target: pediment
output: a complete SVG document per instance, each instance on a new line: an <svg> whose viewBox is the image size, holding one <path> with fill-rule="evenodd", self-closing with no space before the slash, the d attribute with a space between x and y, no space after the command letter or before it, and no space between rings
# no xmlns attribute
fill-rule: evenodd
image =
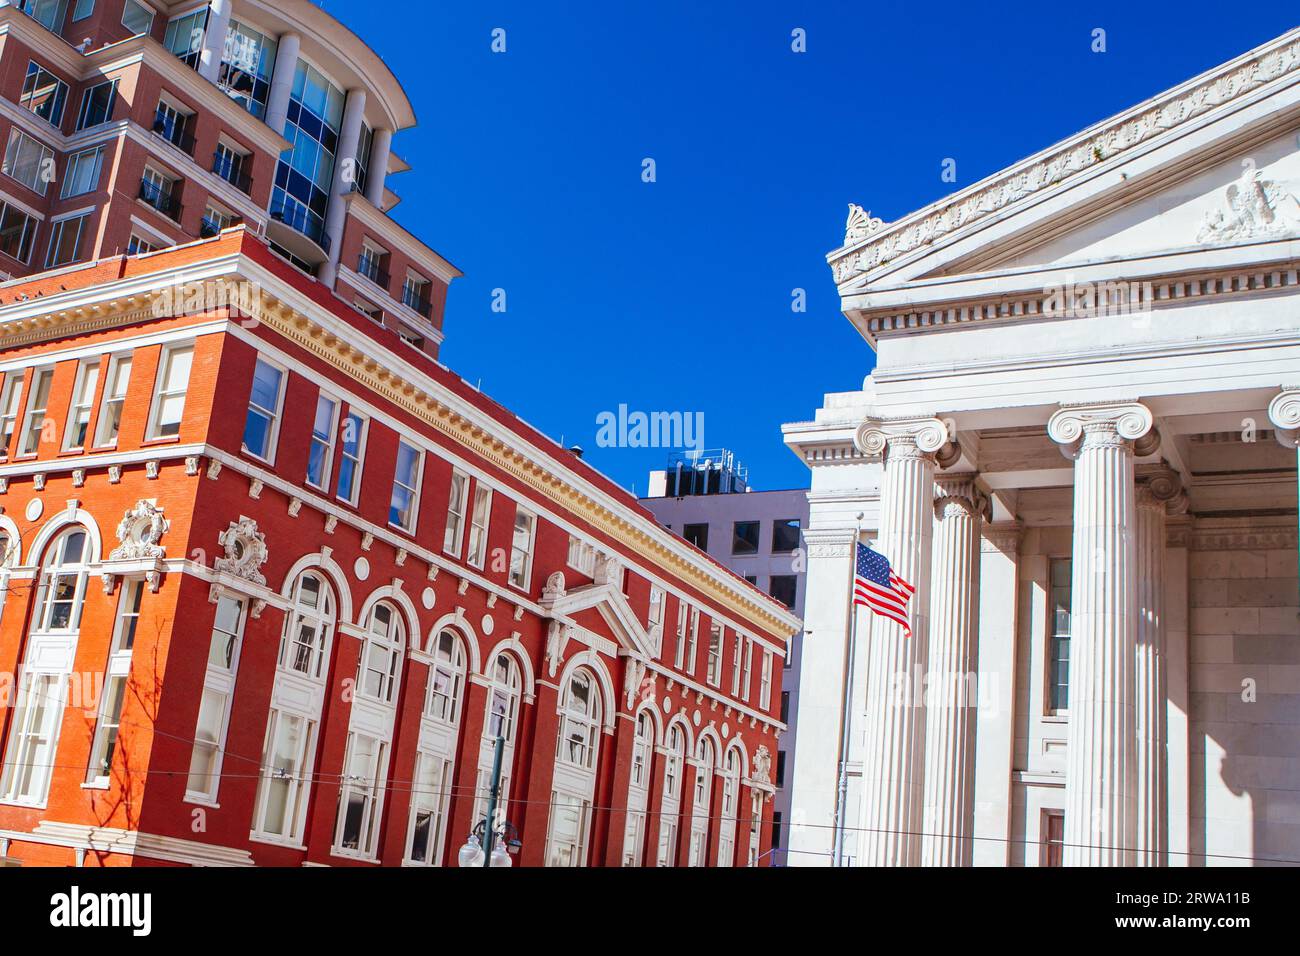
<svg viewBox="0 0 1300 956"><path fill-rule="evenodd" d="M621 646L649 659L658 655L654 637L640 621L620 589L613 583L591 584L564 591L562 577L559 591L544 596L541 603L553 617L567 620L596 634L606 635Z"/></svg>

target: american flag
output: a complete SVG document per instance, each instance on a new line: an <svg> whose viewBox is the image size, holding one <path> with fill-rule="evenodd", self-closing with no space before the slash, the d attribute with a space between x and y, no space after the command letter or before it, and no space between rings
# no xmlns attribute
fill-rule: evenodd
<svg viewBox="0 0 1300 956"><path fill-rule="evenodd" d="M854 604L864 605L876 613L900 624L904 629L905 637L910 637L912 633L908 618L908 603L915 590L914 586L892 572L888 559L858 542L855 572Z"/></svg>

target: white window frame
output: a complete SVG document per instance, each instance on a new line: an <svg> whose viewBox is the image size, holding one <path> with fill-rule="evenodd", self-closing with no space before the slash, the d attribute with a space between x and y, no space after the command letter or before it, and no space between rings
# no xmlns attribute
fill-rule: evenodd
<svg viewBox="0 0 1300 956"><path fill-rule="evenodd" d="M111 778L112 759L117 750L118 737L135 636L139 621L144 585L143 578L127 578L122 581L115 619L115 623L96 725L92 741L85 783L89 787L107 787Z"/></svg>
<svg viewBox="0 0 1300 956"><path fill-rule="evenodd" d="M510 559L508 567L508 579L511 586L526 593L530 586L538 519L536 514L521 505L517 505L514 525L512 530ZM527 543L521 548L518 543L520 518L526 518L528 522ZM517 576L515 572L517 552L522 554L522 573Z"/></svg>
<svg viewBox="0 0 1300 956"><path fill-rule="evenodd" d="M90 427L95 405L96 392L99 382L100 361L96 359L81 361L78 366L64 432L63 449L66 452L83 450L93 436ZM79 442L74 441L75 432L82 427L81 420L84 416L85 433Z"/></svg>
<svg viewBox="0 0 1300 956"><path fill-rule="evenodd" d="M678 599L677 609L676 640L674 655L674 667L679 670L684 669L685 659L685 653L689 623L688 619L689 607L684 600Z"/></svg>
<svg viewBox="0 0 1300 956"><path fill-rule="evenodd" d="M713 778L716 767L716 755L712 738L702 735L698 744L698 755L694 764L693 791L690 838L688 845L688 867L702 867L707 865L707 853L711 814Z"/></svg>
<svg viewBox="0 0 1300 956"><path fill-rule="evenodd" d="M63 105L59 110L57 116L52 119L40 116L32 106L33 100L24 93L20 93L18 105L57 129L61 130L63 120L66 115L68 104L70 100L70 86L52 71L46 68L36 61L29 59L28 69L24 75L24 88L27 77L31 75L33 66L38 72L38 85L40 73L49 76L58 87L62 88L63 94Z"/></svg>
<svg viewBox="0 0 1300 956"><path fill-rule="evenodd" d="M372 607L366 622L356 680L356 692L367 699L386 705L393 704L400 681L401 664L404 658L407 638L405 618L397 605L382 600ZM381 676L379 694L371 693L367 686L366 676L369 672L381 673L370 666L371 649L387 654L388 668L386 675ZM378 612L383 607L390 615L390 630L385 636L375 630Z"/></svg>
<svg viewBox="0 0 1300 956"><path fill-rule="evenodd" d="M754 650L754 641L750 638L745 638L745 654L740 691L740 699L745 702L749 701L752 679L752 666Z"/></svg>
<svg viewBox="0 0 1300 956"><path fill-rule="evenodd" d="M3 161L3 170L4 174L42 197L46 196L51 178L43 175L46 170L53 170L55 153L53 149L34 137L15 124L11 129L6 145ZM17 160L25 149L29 151L33 149L39 152L39 157L35 165L35 178L30 182L18 176Z"/></svg>
<svg viewBox="0 0 1300 956"><path fill-rule="evenodd" d="M575 535L570 535L568 551L566 562L569 567L589 577L594 577L598 552L595 546Z"/></svg>
<svg viewBox="0 0 1300 956"><path fill-rule="evenodd" d="M773 652L765 649L763 655L760 685L760 709L766 711L771 707L772 691Z"/></svg>
<svg viewBox="0 0 1300 956"><path fill-rule="evenodd" d="M66 215L52 221L49 242L47 249L46 264L47 269L59 268L77 263L84 258L84 251L81 244L86 232L86 226L93 212L79 212ZM67 229L75 223L77 234L71 258L63 261L55 262L55 249L62 245L62 239Z"/></svg>
<svg viewBox="0 0 1300 956"><path fill-rule="evenodd" d="M148 14L148 24L143 31L133 32L133 35L150 35L157 13L152 7L137 0L126 0L121 16L121 25L131 32L137 29L127 22L127 15L134 7L142 16Z"/></svg>
<svg viewBox="0 0 1300 956"><path fill-rule="evenodd" d="M484 567L488 550L488 537L493 493L492 489L481 481L476 481L473 491L466 560L469 565L480 569Z"/></svg>
<svg viewBox="0 0 1300 956"><path fill-rule="evenodd" d="M122 352L110 356L97 413L92 447L98 449L115 447L118 441L133 364L133 352ZM114 430L110 437L106 433L111 424Z"/></svg>
<svg viewBox="0 0 1300 956"><path fill-rule="evenodd" d="M251 382L245 419L244 433L241 437L241 448L248 455L267 464L274 464L278 443L279 432L283 411L283 406L289 378L289 371L279 364L269 360L262 356L257 357ZM278 374L274 407L269 409L257 404L254 400L258 370L263 367L267 368ZM248 418L253 415L258 415L267 421L265 453L249 448L246 443Z"/></svg>
<svg viewBox="0 0 1300 956"><path fill-rule="evenodd" d="M454 784L454 759L448 755L420 750L416 755L404 858L405 865L415 866L439 866L442 859L450 820L448 811L450 792ZM416 857L414 842L420 818L427 815L429 831L423 860Z"/></svg>
<svg viewBox="0 0 1300 956"><path fill-rule="evenodd" d="M21 437L20 425L22 417L21 412L21 405L24 382L24 374L20 369L5 373L2 391L0 391L0 444L0 458L6 458L9 453L9 448L16 433Z"/></svg>
<svg viewBox="0 0 1300 956"><path fill-rule="evenodd" d="M443 551L455 558L460 558L464 545L466 518L468 508L470 479L467 474L457 469L453 469L449 489L448 515L444 533Z"/></svg>
<svg viewBox="0 0 1300 956"><path fill-rule="evenodd" d="M70 154L65 164L63 183L60 192L60 198L65 199L77 196L87 195L96 191L102 174L102 164L104 152L104 146L95 146ZM87 154L92 154L93 172L88 187L75 192L73 191L76 178L73 173L74 168L80 168Z"/></svg>
<svg viewBox="0 0 1300 956"><path fill-rule="evenodd" d="M221 774L240 658L247 616L247 602L242 597L229 593L223 593L218 597L208 651L211 655L211 640L216 637L223 602L230 602L237 606L236 633L221 631L220 634L233 637L233 648L229 667L216 666L209 660L205 670L203 689L200 699L190 765L186 780L185 802L216 807L220 790ZM194 761L200 747L198 724L202 717L203 700L210 693L224 697L215 741L211 772L205 774L207 790L194 787Z"/></svg>
<svg viewBox="0 0 1300 956"><path fill-rule="evenodd" d="M145 441L172 440L179 438L180 430L184 423L184 414L190 378L192 374L195 351L195 343L191 341L176 343L165 346L160 354L155 376ZM185 378L184 388L176 389L166 387L167 379L176 356L187 351L189 352L190 366ZM162 422L161 417L165 401L180 396L180 416L177 422L177 431L175 435L161 433Z"/></svg>
<svg viewBox="0 0 1300 956"><path fill-rule="evenodd" d="M325 491L329 488L336 442L339 426L339 415L342 404L340 400L322 390L318 395L316 410L313 418L307 463L307 474L305 480L307 485L321 491ZM311 474L312 453L318 447L322 447L321 463L321 473L317 482L313 480ZM329 407L329 421L324 431L325 438L321 438L317 430L321 409L326 403Z"/></svg>
<svg viewBox="0 0 1300 956"><path fill-rule="evenodd" d="M384 797L391 742L384 737L350 729L348 739L340 788L332 853L338 856L369 860L376 860L379 834L382 827ZM345 847L343 843L346 829L348 800L354 795L359 795L366 803L356 848ZM355 775L351 770L359 739L363 737L373 742L376 748L370 757L365 773Z"/></svg>
<svg viewBox="0 0 1300 956"><path fill-rule="evenodd" d="M348 495L344 495L338 485L335 486L335 498L355 507L358 500L361 486L364 460L370 421L369 417L351 406L339 422L341 454L339 477L343 474L342 459L353 463L352 484ZM360 433L357 437L355 455L349 454L345 437L343 437L350 422L355 419L358 423Z"/></svg>
<svg viewBox="0 0 1300 956"><path fill-rule="evenodd" d="M273 705L269 712L251 837L262 841L297 846L304 837L307 808L309 804L318 722L306 714L290 711ZM288 781L281 832L267 828L273 781ZM281 729L293 720L299 722L299 738L286 766L274 766L279 755L276 751Z"/></svg>
<svg viewBox="0 0 1300 956"><path fill-rule="evenodd" d="M55 370L53 366L35 368L32 375L23 418L23 425L18 457L30 457L38 454L45 422L48 416L48 408ZM37 404L41 381L48 381L49 386L45 391L44 404L38 408Z"/></svg>
<svg viewBox="0 0 1300 956"><path fill-rule="evenodd" d="M389 509L389 526L413 535L418 525L419 504L424 462L424 453L421 447L399 438L395 467L392 492ZM398 497L399 489L409 492L411 501L409 517L406 522L394 521L392 513ZM399 473L401 462L401 453L404 448L410 450L414 455L414 474L410 485L406 484Z"/></svg>

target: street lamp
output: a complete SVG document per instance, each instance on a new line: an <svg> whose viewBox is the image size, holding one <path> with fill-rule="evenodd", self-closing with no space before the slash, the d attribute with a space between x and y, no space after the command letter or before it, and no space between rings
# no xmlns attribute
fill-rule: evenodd
<svg viewBox="0 0 1300 956"><path fill-rule="evenodd" d="M476 823L465 844L458 853L458 863L461 868L484 867L509 868L512 864L510 853L519 847L519 839L510 835L516 827L504 820L499 834L493 824L500 795L502 766L505 738L499 735L495 741L493 767L486 817Z"/></svg>

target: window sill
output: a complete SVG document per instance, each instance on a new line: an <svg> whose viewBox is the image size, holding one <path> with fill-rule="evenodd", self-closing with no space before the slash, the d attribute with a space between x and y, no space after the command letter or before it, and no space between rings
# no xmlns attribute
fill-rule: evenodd
<svg viewBox="0 0 1300 956"><path fill-rule="evenodd" d="M355 853L335 848L331 848L330 855L337 858L378 865L380 862L377 857L363 855L359 853Z"/></svg>
<svg viewBox="0 0 1300 956"><path fill-rule="evenodd" d="M388 524L388 528L396 532L412 538L416 538L416 533L414 529L408 529L389 521Z"/></svg>
<svg viewBox="0 0 1300 956"><path fill-rule="evenodd" d="M162 436L144 439L141 444L141 448L145 448L172 444L176 444L180 442L180 434L173 436Z"/></svg>
<svg viewBox="0 0 1300 956"><path fill-rule="evenodd" d="M1056 713L1046 714L1041 718L1044 722L1056 724L1067 724L1069 717L1068 712L1062 711Z"/></svg>
<svg viewBox="0 0 1300 956"><path fill-rule="evenodd" d="M220 809L220 803L212 799L198 795L194 795L187 793L183 798L182 802L188 804L202 807L208 809Z"/></svg>
<svg viewBox="0 0 1300 956"><path fill-rule="evenodd" d="M110 789L110 783L107 779L102 782L98 781L91 783L84 782L80 784L80 789L85 790L106 791Z"/></svg>
<svg viewBox="0 0 1300 956"><path fill-rule="evenodd" d="M241 444L241 454L245 457L265 466L274 468L274 457L269 458L264 457L252 451L245 446Z"/></svg>
<svg viewBox="0 0 1300 956"><path fill-rule="evenodd" d="M307 846L287 840L280 840L268 835L254 833L250 833L249 841L255 843L272 846L279 848L303 852L307 852Z"/></svg>

